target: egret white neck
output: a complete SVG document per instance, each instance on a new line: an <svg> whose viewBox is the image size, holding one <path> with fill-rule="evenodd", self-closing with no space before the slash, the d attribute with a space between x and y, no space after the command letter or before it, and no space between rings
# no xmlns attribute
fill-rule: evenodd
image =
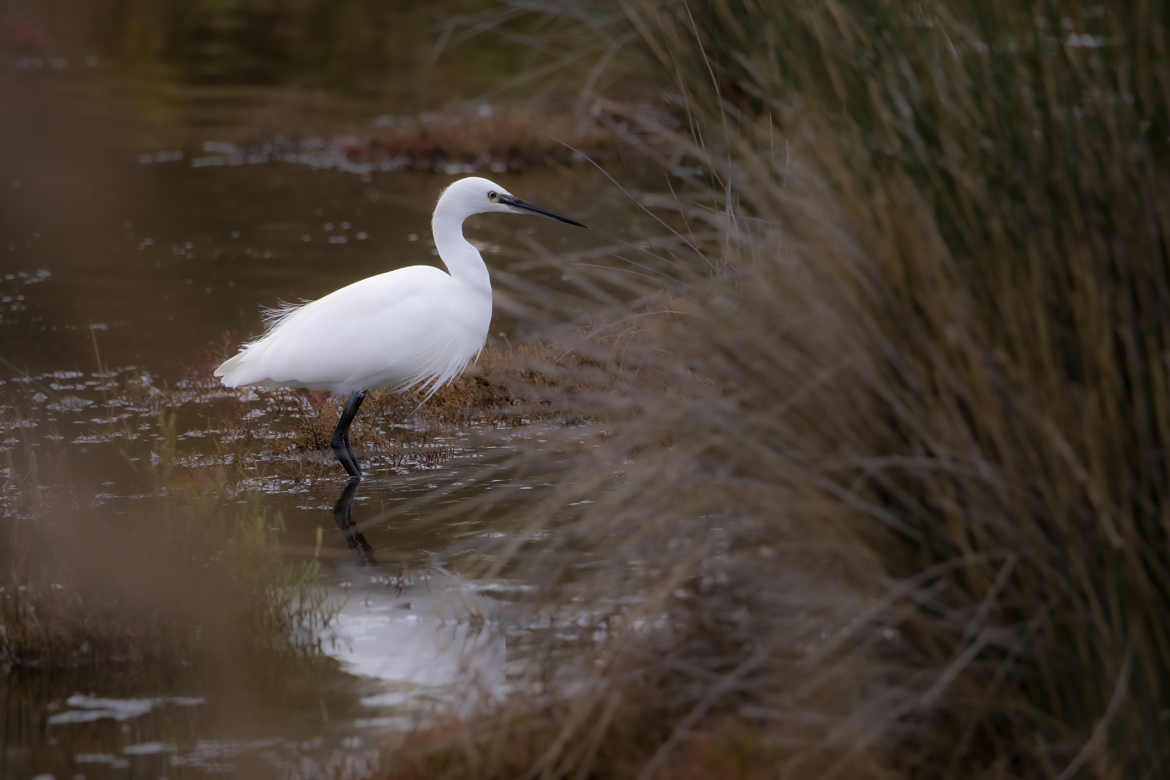
<svg viewBox="0 0 1170 780"><path fill-rule="evenodd" d="M437 252L452 277L490 295L491 290L489 273L480 253L463 235L463 222L467 215L450 207L451 205L441 198L432 216L432 230Z"/></svg>

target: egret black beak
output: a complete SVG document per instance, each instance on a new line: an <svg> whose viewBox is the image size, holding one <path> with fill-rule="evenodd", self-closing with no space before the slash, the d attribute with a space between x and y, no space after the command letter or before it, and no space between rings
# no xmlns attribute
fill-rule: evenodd
<svg viewBox="0 0 1170 780"><path fill-rule="evenodd" d="M548 217L573 225L585 228L584 224L552 211L527 202L508 194L502 194L498 196L498 202L512 207Z"/></svg>

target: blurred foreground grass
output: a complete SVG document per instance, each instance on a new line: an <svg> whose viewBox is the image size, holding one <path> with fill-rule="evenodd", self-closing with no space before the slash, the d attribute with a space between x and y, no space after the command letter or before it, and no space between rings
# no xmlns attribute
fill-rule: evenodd
<svg viewBox="0 0 1170 780"><path fill-rule="evenodd" d="M552 586L572 580L587 603L626 605L598 613L608 641L582 673L593 683L515 703L514 713L421 741L404 776L827 776L1149 777L1166 771L1166 691L1170 683L1170 343L1169 12L1158 4L848 1L779 4L738 0L630 2L622 6L650 64L667 82L673 123L631 109L625 118L671 180L672 196L653 200L682 224L673 280L650 279L633 305L596 315L630 322L618 387L581 401L611 432L601 445L583 450L561 484L561 503L592 502L519 565ZM600 550L608 563L582 576L571 553ZM545 503L525 521L545 526Z"/></svg>
<svg viewBox="0 0 1170 780"><path fill-rule="evenodd" d="M0 562L0 665L7 670L38 671L49 676L74 668L135 668L151 679L198 685L198 680L245 682L278 692L290 677L309 672L324 659L323 645L338 605L329 603L317 581L316 562L288 563L279 547L280 518L269 515L256 500L205 507L211 511L195 513L190 505L166 496L167 484L159 498L140 502L145 522L127 522L127 518L76 503L95 500L77 495L74 484L48 493L28 474L10 467L12 486L24 486L5 495L4 520L5 547Z"/></svg>

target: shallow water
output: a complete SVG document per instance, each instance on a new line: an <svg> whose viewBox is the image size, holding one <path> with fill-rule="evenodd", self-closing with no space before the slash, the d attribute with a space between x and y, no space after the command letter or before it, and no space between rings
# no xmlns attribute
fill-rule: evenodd
<svg viewBox="0 0 1170 780"><path fill-rule="evenodd" d="M152 90L136 75L78 55L64 64L11 59L0 83L0 187L0 464L5 532L18 541L24 523L39 523L55 554L96 568L134 565L132 552L205 536L211 549L231 538L227 514L259 505L286 562L317 564L317 584L335 613L321 637L326 659L274 685L188 673L167 676L115 659L66 668L15 667L1 682L0 776L359 776L374 770L388 736L445 714L467 714L507 697L545 634L562 630L553 619L512 609L533 586L503 574L485 577L488 542L516 532L507 525L508 507L548 487L544 480L483 471L543 439L538 426L502 427L486 422L422 430L400 451L379 454L356 496L345 495L339 469L320 468L329 455L282 448L306 414L306 400L293 394L227 393L204 382L216 358L260 327L259 306L316 296L352 280L404 264L434 261L428 228L430 207L450 175L355 168L329 152L343 133L366 132L396 107L392 96L304 94L282 87L169 84ZM487 248L488 265L554 284L561 278L554 257L597 242L550 222L482 219L468 231ZM590 223L618 208L601 175L582 167L500 175L514 191ZM525 323L509 315L506 290L493 325L493 339L522 337ZM491 514L460 515L461 501L493 489L502 495ZM161 585L168 575L166 560L142 564ZM443 496L424 505L414 499L439 492Z"/></svg>
<svg viewBox="0 0 1170 780"><path fill-rule="evenodd" d="M265 435L277 440L291 410L262 394L254 400L253 431L261 431L243 479L223 481L212 444L225 432L200 426L200 407L216 404L203 394L178 408L173 430L167 431L150 402L112 404L104 394L140 368L98 372L61 371L4 381L0 393L7 422L2 434L6 494L21 493L25 499L5 502L5 531L24 522L53 523L49 538L69 561L72 534L85 540L100 572L135 560L131 547L162 548L188 534L231 537L222 518L233 508L259 503L274 528L282 558L289 563L314 561L332 619L320 633L326 664L292 665L286 679L216 678L194 669L172 676L114 658L71 668L15 667L0 683L4 717L0 746L0 775L110 776L231 774L315 777L325 772L358 777L376 768L387 739L448 715L470 715L501 702L550 647L541 639L566 628L543 615L513 608L533 587L508 576L483 577L486 550L514 530L505 523L509 512L548 484L503 473L485 480L484 467L505 461L517 447L539 445L540 428L500 429L487 424L454 429L408 447L392 466L373 467L358 488L313 466L300 474L278 471L279 461L326 460L325 453L277 454L266 449ZM492 517L459 514L461 501L491 489L505 494ZM139 561L146 579L172 576L165 561ZM33 492L44 506L31 516L22 510ZM112 531L113 537L94 545L90 527ZM183 610L194 596L180 588L173 608ZM444 495L420 505L416 499L437 491Z"/></svg>

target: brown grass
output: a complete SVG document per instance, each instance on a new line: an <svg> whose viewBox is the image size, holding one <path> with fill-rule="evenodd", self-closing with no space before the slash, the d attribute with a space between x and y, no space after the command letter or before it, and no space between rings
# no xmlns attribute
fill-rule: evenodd
<svg viewBox="0 0 1170 780"><path fill-rule="evenodd" d="M418 760L415 776L719 776L1127 777L1160 775L1168 759L1160 719L1170 675L1168 530L1170 281L1166 127L1170 109L1166 13L1147 5L1032 4L844 2L791 7L715 0L685 4L629 3L625 11L681 97L688 133L633 113L627 118L701 172L674 179L675 211L694 236L719 231L683 277L688 304L645 322L611 390L578 399L612 434L566 465L559 493L514 522L550 532L540 554L512 562L556 599L588 607L607 638L582 661L584 686L533 697L444 741L441 733L395 750L394 762Z"/></svg>

